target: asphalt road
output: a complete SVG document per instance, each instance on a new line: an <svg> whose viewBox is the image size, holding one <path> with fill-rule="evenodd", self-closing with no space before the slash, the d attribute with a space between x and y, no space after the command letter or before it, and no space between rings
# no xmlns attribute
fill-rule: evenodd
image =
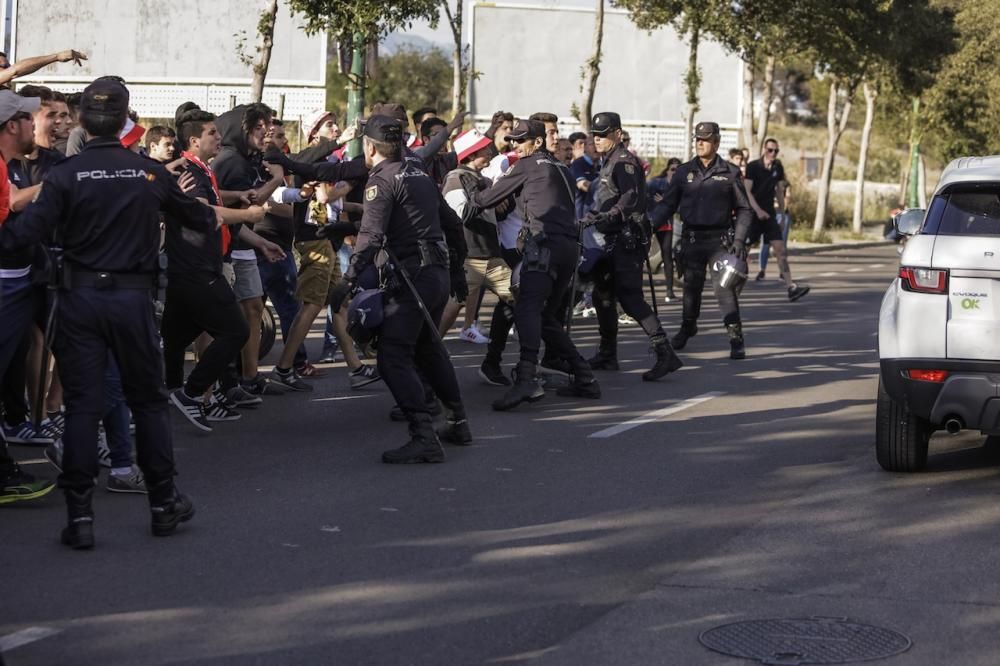
<svg viewBox="0 0 1000 666"><path fill-rule="evenodd" d="M196 501L198 515L170 539L150 537L145 498L96 492L97 549L72 553L56 542L64 517L60 495L0 512L0 568L6 577L0 614L0 648L7 665L111 664L420 664L695 665L748 663L708 651L697 642L701 631L739 620L779 617L842 616L898 631L913 639L912 649L886 664L995 664L1000 640L1000 577L993 571L998 545L997 461L986 454L979 436L934 437L928 471L914 476L883 473L874 461L875 333L879 301L897 266L895 248L881 247L795 256L792 268L814 286L806 299L790 305L776 279L748 285L743 298L749 359L730 362L725 334L709 293L700 333L683 352L686 368L655 385L639 379L653 359L637 326L622 329L622 372L599 376L605 396L599 401L546 400L510 413L493 413L488 406L499 390L480 384L475 373L484 348L449 340L477 439L472 448L450 448L444 465L391 467L378 463L381 451L404 442L405 426L387 421L392 400L382 384L352 393L340 365L315 382L315 393L272 397L260 408L206 436L174 418L180 487ZM574 336L587 355L597 343L594 319L577 319ZM660 308L671 331L680 323L678 304ZM22 461L40 458L40 449L12 448ZM38 474L54 474L43 464L29 465Z"/></svg>

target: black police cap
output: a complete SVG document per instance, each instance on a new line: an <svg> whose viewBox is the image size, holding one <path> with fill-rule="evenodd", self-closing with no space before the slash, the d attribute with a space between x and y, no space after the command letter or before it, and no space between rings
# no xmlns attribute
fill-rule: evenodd
<svg viewBox="0 0 1000 666"><path fill-rule="evenodd" d="M600 136L605 136L615 130L622 128L620 114L613 112L602 112L594 115L591 121L591 133Z"/></svg>
<svg viewBox="0 0 1000 666"><path fill-rule="evenodd" d="M126 87L118 81L109 77L96 80L83 91L80 104L80 112L91 115L104 115L118 117L127 115L129 106L129 93Z"/></svg>
<svg viewBox="0 0 1000 666"><path fill-rule="evenodd" d="M382 115L375 115L368 118L364 125L363 135L376 141L389 143L400 142L402 137L402 128L399 121L388 116Z"/></svg>
<svg viewBox="0 0 1000 666"><path fill-rule="evenodd" d="M699 122L695 128L695 138L700 139L711 139L720 136L720 128L718 124L714 122Z"/></svg>
<svg viewBox="0 0 1000 666"><path fill-rule="evenodd" d="M507 140L516 141L524 139L545 138L545 125L541 121L517 119L512 129L507 135Z"/></svg>

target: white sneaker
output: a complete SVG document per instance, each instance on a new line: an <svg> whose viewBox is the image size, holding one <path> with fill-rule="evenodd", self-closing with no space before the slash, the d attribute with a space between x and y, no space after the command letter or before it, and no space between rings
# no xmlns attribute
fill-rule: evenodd
<svg viewBox="0 0 1000 666"><path fill-rule="evenodd" d="M485 344L489 343L489 338L483 335L475 324L474 324L468 328L462 330L459 335L459 339L465 342L476 344Z"/></svg>
<svg viewBox="0 0 1000 666"><path fill-rule="evenodd" d="M630 326L637 325L636 320L629 316L625 314L621 314L618 319L619 325L624 326Z"/></svg>

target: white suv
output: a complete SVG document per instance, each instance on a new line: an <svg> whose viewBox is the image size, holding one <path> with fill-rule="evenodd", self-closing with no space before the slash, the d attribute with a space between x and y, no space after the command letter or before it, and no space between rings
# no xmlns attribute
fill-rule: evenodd
<svg viewBox="0 0 1000 666"><path fill-rule="evenodd" d="M953 434L963 429L979 430L986 435L1000 434L1000 156L965 158L953 161L943 173L927 212L911 208L896 219L897 232L907 237L898 275L884 296L880 312L878 341L880 364L876 430L877 462L888 471L909 472L920 470L926 463L930 434L942 428Z"/></svg>

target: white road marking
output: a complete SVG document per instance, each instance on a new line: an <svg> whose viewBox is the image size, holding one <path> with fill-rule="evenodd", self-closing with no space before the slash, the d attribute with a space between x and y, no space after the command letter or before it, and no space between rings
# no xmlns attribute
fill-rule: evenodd
<svg viewBox="0 0 1000 666"><path fill-rule="evenodd" d="M313 400L314 402L333 401L337 401L359 399L370 398L375 397L379 394L372 393L372 394L355 395L341 396L330 397L324 398L318 398Z"/></svg>
<svg viewBox="0 0 1000 666"><path fill-rule="evenodd" d="M709 392L683 401L671 406L650 412L642 416L608 428L592 433L588 438L609 438L617 435L642 425L666 419L668 417L723 395L725 392Z"/></svg>
<svg viewBox="0 0 1000 666"><path fill-rule="evenodd" d="M881 268L885 267L885 264L873 264L868 266L870 267L868 268L873 268L873 269L877 268Z"/></svg>
<svg viewBox="0 0 1000 666"><path fill-rule="evenodd" d="M48 627L29 627L20 631L4 636L0 637L0 652L6 652L21 646L47 638L59 633L61 630Z"/></svg>
<svg viewBox="0 0 1000 666"><path fill-rule="evenodd" d="M855 267L847 270L847 272L852 273L860 272L865 269L859 267Z"/></svg>
<svg viewBox="0 0 1000 666"><path fill-rule="evenodd" d="M333 526L325 525L319 529L323 532L337 533L341 532L339 526Z"/></svg>
<svg viewBox="0 0 1000 666"><path fill-rule="evenodd" d="M17 461L19 465L32 465L47 464L51 464L47 459L43 458L33 459L21 460Z"/></svg>
<svg viewBox="0 0 1000 666"><path fill-rule="evenodd" d="M826 272L828 273L823 273L817 276L823 278L833 277L837 275L837 273L835 272Z"/></svg>

